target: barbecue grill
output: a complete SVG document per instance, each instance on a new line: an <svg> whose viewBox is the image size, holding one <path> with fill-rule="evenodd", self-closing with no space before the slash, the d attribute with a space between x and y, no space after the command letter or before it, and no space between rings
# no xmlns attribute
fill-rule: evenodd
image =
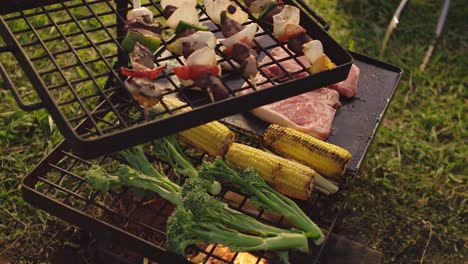
<svg viewBox="0 0 468 264"><path fill-rule="evenodd" d="M178 86L172 73L162 76L174 89L166 94L176 94L187 102L183 107L166 110L161 116L183 108L193 107L191 111L152 121L145 121L140 108L122 86L122 78L116 70L129 60L120 47L126 14L130 7L126 0L106 1L59 1L49 0L40 2L24 0L13 1L0 11L0 34L7 45L0 51L13 54L39 97L39 101L30 100L31 96L16 87L25 85L24 81L12 78L0 61L0 73L21 107L26 110L47 108L65 139L23 179L23 198L33 205L93 233L102 241L119 241L121 245L161 263L184 262L186 258L166 252L165 223L172 210L172 205L162 199L136 200L131 191L124 189L118 192L103 193L94 191L83 179L87 169L95 162L111 169L116 160L112 152L220 118L243 136L255 139L265 128L267 124L249 115L237 114L247 110L337 82L345 79L353 60L361 69L358 99L342 100L344 106L334 119L334 131L328 141L349 150L353 155L345 180L340 185L341 191L332 197L316 194L306 202L298 202L304 210L328 235L334 230L346 205L354 180L402 75L401 69L365 56L344 50L325 32L329 25L300 0L285 1L301 8L301 20L308 33L323 42L325 51L338 66L336 69L299 79L293 79L294 72L277 78L289 78L287 82L277 84L275 79L267 78L273 87L238 97L234 96L237 91L254 87L250 80L244 79L237 73L226 73L221 78L230 90L232 97L212 104L206 95L193 93ZM283 219L268 212L253 210L248 200L233 189L224 189L220 196L234 208L269 223L280 226L287 225ZM298 59L295 55L276 61L268 51L284 45L274 40L265 24L255 38L266 40L258 44L260 51L280 67L283 60ZM309 254L294 254L294 263L318 263L329 235L320 247L311 246ZM183 64L178 57L161 50L156 62L160 64L168 61ZM235 259L224 259L199 247L192 247L192 251L201 253L227 263L233 263ZM144 4L156 13L161 11L156 1L148 0ZM199 153L191 156L194 165L199 164L206 155ZM216 34L221 30L212 23L210 29ZM166 174L173 175L172 170L166 166ZM58 43L63 44L60 50L53 49ZM202 16L202 20L209 24L209 18ZM260 65L260 71L269 65ZM63 65L58 62L67 57ZM220 61L230 61L221 56ZM252 17L250 23L258 22ZM245 5L235 0L240 7ZM64 33L65 29L73 33ZM304 67L299 72L307 71Z"/></svg>

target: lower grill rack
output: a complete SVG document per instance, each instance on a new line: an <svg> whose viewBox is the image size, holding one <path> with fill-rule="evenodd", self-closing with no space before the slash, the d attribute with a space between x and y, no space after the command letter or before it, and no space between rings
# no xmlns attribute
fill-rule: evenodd
<svg viewBox="0 0 468 264"><path fill-rule="evenodd" d="M125 247L160 263L179 263L188 259L166 252L166 225L167 219L174 209L173 205L159 197L148 199L141 199L128 189L105 193L96 191L86 183L83 177L92 164L99 164L110 171L116 164L116 159L111 156L105 156L92 160L81 159L70 152L66 142L62 143L33 170L23 181L23 193L25 200L37 207L91 232L100 240L117 242L119 246ZM343 207L348 188L345 183L339 195L329 197L316 193L308 202L298 203L309 216L326 232L332 229ZM255 209L248 198L243 196L234 190L224 188L219 196L233 208L269 224L277 226L288 226L287 222L281 217L273 213ZM195 245L189 249L192 256L198 255L198 259L215 259L223 263L233 263L238 254L234 254L229 258L217 255L214 247L207 248L206 245ZM307 254L294 254L293 258L305 263L310 263L310 259L319 257L320 247L315 246L310 241L311 252ZM200 164L206 155L188 150L195 155L189 155L195 165ZM169 177L175 176L172 169L165 165L164 170ZM255 253L259 261L266 256L261 253Z"/></svg>

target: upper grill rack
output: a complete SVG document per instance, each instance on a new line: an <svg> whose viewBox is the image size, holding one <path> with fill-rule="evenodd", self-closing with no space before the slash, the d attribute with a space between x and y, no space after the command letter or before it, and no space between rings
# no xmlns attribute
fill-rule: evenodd
<svg viewBox="0 0 468 264"><path fill-rule="evenodd" d="M140 108L127 92L117 69L129 61L120 44L123 38L126 14L130 7L126 0L108 1L97 0L91 1L76 0L61 2L28 10L20 10L0 17L0 34L21 66L55 121L60 130L68 140L74 152L84 157L94 157L131 146L210 121L238 113L345 79L352 61L350 55L328 36L322 28L303 12L302 17L303 26L311 35L323 42L325 51L338 66L333 70L294 80L294 75L308 71L299 59L273 37L269 30L260 25L255 41L260 57L269 57L272 61L259 66L260 73L266 78L262 83L254 83L244 78L236 71L223 73L222 79L231 94L230 98L213 103L209 102L208 96L179 87L177 79L173 73L165 73L159 78L171 88L164 96L176 95L188 103L176 109L171 109L163 104L166 112L160 113L160 119L152 121L145 121ZM183 60L176 56L167 52L162 48L156 60L157 64L171 63L175 65L183 65ZM201 22L212 30L220 38L220 28L207 17L202 7L199 7ZM263 69L274 64L284 71L284 75L269 79ZM142 4L152 10L157 20L162 17L159 2L148 0ZM236 92L245 89L253 89L266 83L274 85L267 89L260 90L241 96L235 96ZM288 72L281 63L288 60L293 60L302 67L296 72ZM288 56L278 60L271 55L274 48L283 49ZM235 69L234 64L221 53L218 47L219 62L227 62ZM192 107L191 111L166 117L177 109ZM251 16L247 23L256 23L255 18ZM244 3L234 0L240 6L245 9ZM280 79L290 80L279 84ZM301 5L292 0L290 4ZM10 5L19 5L12 0Z"/></svg>

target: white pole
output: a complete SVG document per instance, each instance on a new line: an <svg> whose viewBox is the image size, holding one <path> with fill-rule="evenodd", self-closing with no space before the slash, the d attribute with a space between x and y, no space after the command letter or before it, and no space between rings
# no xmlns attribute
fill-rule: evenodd
<svg viewBox="0 0 468 264"><path fill-rule="evenodd" d="M134 9L141 8L141 4L140 0L133 0L133 7Z"/></svg>

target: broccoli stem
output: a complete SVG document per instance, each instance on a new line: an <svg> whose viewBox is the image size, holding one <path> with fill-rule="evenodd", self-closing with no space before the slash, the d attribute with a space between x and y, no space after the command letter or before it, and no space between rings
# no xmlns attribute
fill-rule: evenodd
<svg viewBox="0 0 468 264"><path fill-rule="evenodd" d="M177 142L174 136L170 136L154 140L153 151L156 156L166 162L174 169L177 174L181 174L186 176L190 178L198 177L198 171L189 160L182 150L180 146ZM210 193L216 195L221 192L221 186L218 181L204 183L206 190Z"/></svg>
<svg viewBox="0 0 468 264"><path fill-rule="evenodd" d="M164 176L158 177L150 177L126 165L120 164L115 174L116 175L109 173L98 165L93 165L86 174L86 181L96 189L102 191L106 191L124 186L132 187L151 191L156 193L168 201L175 205L179 205L182 203L181 194L181 187L174 183Z"/></svg>
<svg viewBox="0 0 468 264"><path fill-rule="evenodd" d="M188 177L198 177L198 172L193 165L183 153L176 141L174 136L166 137L155 140L153 150L156 156L168 163L172 167L173 167L176 173L184 175Z"/></svg>
<svg viewBox="0 0 468 264"><path fill-rule="evenodd" d="M307 239L303 234L297 233L279 233L271 237L262 237L245 234L238 232L234 232L231 230L225 230L224 228L220 228L213 224L205 224L206 228L200 229L193 229L194 233L201 236L205 235L209 239L211 243L220 243L231 248L234 252L263 251L271 251L295 249L304 252L308 252L308 243ZM211 229L211 232L207 232L206 229Z"/></svg>
<svg viewBox="0 0 468 264"><path fill-rule="evenodd" d="M294 230L287 230L268 225L262 223L249 216L234 210L227 207L225 207L226 213L222 214L220 218L222 222L231 226L237 230L248 233L261 234L259 235L265 236L274 235L280 233L299 233Z"/></svg>
<svg viewBox="0 0 468 264"><path fill-rule="evenodd" d="M174 184L163 179L152 178L145 175L141 175L137 177L130 177L128 180L127 185L133 187L151 191L156 193L173 204L178 206L181 202L180 196L181 188L175 188Z"/></svg>
<svg viewBox="0 0 468 264"><path fill-rule="evenodd" d="M324 239L324 235L316 224L299 208L295 202L275 190L253 171L249 171L239 172L228 166L226 162L220 159L216 159L213 163L207 163L203 165L199 173L202 178L230 183L238 186L241 192L245 195L251 195L253 202L263 208L274 211L282 215L299 228L306 233L307 236L312 238L316 244L321 244Z"/></svg>
<svg viewBox="0 0 468 264"><path fill-rule="evenodd" d="M234 251L240 252L245 251L274 251L279 250L284 251L292 249L296 249L304 252L308 252L308 242L303 233L289 233L284 230L280 230L281 232L275 233L268 236L262 236L246 233L220 221L221 217L217 220L203 217L203 215L186 208L180 205L174 212L168 220L168 247L171 252L182 254L187 246L198 242L219 243L229 247Z"/></svg>
<svg viewBox="0 0 468 264"><path fill-rule="evenodd" d="M140 171L146 175L156 177L165 177L159 172L155 170L155 169L145 156L143 149L144 148L140 145L121 151L116 155L123 160L129 165L135 169Z"/></svg>

